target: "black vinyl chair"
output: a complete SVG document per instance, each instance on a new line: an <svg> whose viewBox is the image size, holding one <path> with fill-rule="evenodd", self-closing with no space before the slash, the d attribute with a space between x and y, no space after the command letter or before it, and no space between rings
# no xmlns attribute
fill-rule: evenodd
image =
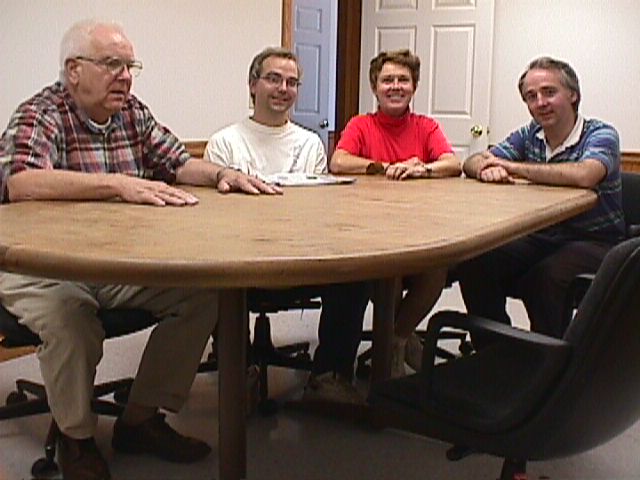
<svg viewBox="0 0 640 480"><path fill-rule="evenodd" d="M626 233L628 238L640 236L640 174L631 172L621 172L622 190L622 205L626 226Z"/></svg>
<svg viewBox="0 0 640 480"><path fill-rule="evenodd" d="M268 377L268 366L276 366L299 370L310 371L312 366L312 359L309 351L310 343L306 341L280 346L274 346L271 334L271 324L269 315L290 310L311 310L321 308L321 302L318 296L311 294L311 289L303 288L273 289L250 289L247 294L247 307L249 312L257 314L254 326L253 339L248 346L248 365L257 365L259 370L259 396L258 411L265 416L275 413L278 407L275 401L269 398ZM200 365L199 372L217 371L217 351L214 337L212 344L212 350L207 361Z"/></svg>
<svg viewBox="0 0 640 480"><path fill-rule="evenodd" d="M44 385L25 379L16 379L16 390L9 393L4 406L0 406L0 420L10 419L50 412ZM158 319L145 310L133 309L107 309L98 311L98 316L103 325L107 339L122 336L139 331L158 323ZM95 385L92 408L97 414L117 416L123 411L133 379L125 378ZM40 338L28 328L18 323L18 319L0 304L0 345L6 349L31 346L36 347L41 343ZM58 432L56 423L52 420L45 444L45 457L33 463L32 471L33 477L49 476L58 472L55 462L56 440ZM113 401L104 398L111 394L115 397Z"/></svg>
<svg viewBox="0 0 640 480"><path fill-rule="evenodd" d="M613 438L635 423L640 416L640 336L637 331L640 314L640 237L623 242L611 250L604 260L563 338L557 339L458 312L439 312L429 323L423 361L423 371L412 376L381 382L373 386L369 399L377 423L405 429L454 444L447 457L455 461L470 452L482 452L505 458L500 480L522 478L528 461L565 457L591 449ZM448 326L493 335L499 339L473 354L436 364L434 352L439 330Z"/></svg>
<svg viewBox="0 0 640 480"><path fill-rule="evenodd" d="M640 174L631 172L621 172L622 190L622 206L626 227L626 238L629 239L636 237L640 237ZM565 304L563 318L565 318L568 324L573 317L574 313L592 282L594 278L594 273L585 273L575 277L569 287L567 298Z"/></svg>

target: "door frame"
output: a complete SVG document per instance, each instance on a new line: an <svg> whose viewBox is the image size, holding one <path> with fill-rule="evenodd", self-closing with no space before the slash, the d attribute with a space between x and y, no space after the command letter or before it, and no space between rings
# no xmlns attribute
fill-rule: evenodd
<svg viewBox="0 0 640 480"><path fill-rule="evenodd" d="M336 80L336 104L334 124L335 131L329 133L335 137L335 132L341 132L350 118L359 113L360 53L361 37L361 20L362 4L361 0L338 0L338 24ZM282 22L281 43L283 47L292 48L293 42L293 6L294 0L282 0Z"/></svg>

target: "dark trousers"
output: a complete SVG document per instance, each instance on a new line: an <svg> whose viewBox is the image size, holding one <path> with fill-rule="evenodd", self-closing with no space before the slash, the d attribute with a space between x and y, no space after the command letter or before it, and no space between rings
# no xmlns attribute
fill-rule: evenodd
<svg viewBox="0 0 640 480"><path fill-rule="evenodd" d="M531 330L560 338L564 334L568 320L563 318L564 306L569 285L576 275L584 273L595 273L612 244L602 242L578 240L569 241L538 233L517 240L458 265L451 274L451 279L459 281L467 312L508 324L512 323L506 311L506 297L520 298L524 302L531 325Z"/></svg>
<svg viewBox="0 0 640 480"><path fill-rule="evenodd" d="M364 314L372 292L370 284L366 282L352 282L354 283L332 284L319 287L322 300L322 308L318 331L319 344L314 353L312 373L319 374L331 371L339 374L349 379L353 377L353 370L358 348L361 341Z"/></svg>
<svg viewBox="0 0 640 480"><path fill-rule="evenodd" d="M337 373L349 379L353 377L353 370L358 348L361 341L364 314L372 292L371 284L367 282L353 282L334 284L296 287L277 291L278 297L291 299L321 296L322 306L318 330L319 343L314 353L313 359L312 372L317 375L327 372Z"/></svg>

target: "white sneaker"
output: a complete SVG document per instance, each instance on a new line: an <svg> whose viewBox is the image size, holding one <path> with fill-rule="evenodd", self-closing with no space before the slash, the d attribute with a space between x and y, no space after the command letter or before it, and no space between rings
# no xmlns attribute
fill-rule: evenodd
<svg viewBox="0 0 640 480"><path fill-rule="evenodd" d="M361 405L365 404L365 399L357 390L352 382L339 375L329 372L319 375L310 375L308 382L304 390L302 401L319 401Z"/></svg>
<svg viewBox="0 0 640 480"><path fill-rule="evenodd" d="M423 346L422 339L417 334L413 333L409 336L405 348L405 355L404 360L408 366L416 372L421 371L422 366L422 362Z"/></svg>
<svg viewBox="0 0 640 480"><path fill-rule="evenodd" d="M407 340L394 335L392 340L391 363L391 378L403 377L407 375L405 364L406 346Z"/></svg>

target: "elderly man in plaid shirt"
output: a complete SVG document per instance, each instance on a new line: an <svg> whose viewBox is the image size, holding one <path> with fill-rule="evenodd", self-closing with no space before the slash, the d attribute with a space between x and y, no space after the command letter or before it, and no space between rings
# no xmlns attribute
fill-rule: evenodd
<svg viewBox="0 0 640 480"><path fill-rule="evenodd" d="M62 41L60 55L61 79L19 106L0 140L0 202L13 202L31 200L120 200L125 202L163 206L186 206L198 203L197 197L171 184L208 185L222 192L281 193L278 189L240 172L190 157L183 145L169 130L156 121L147 106L130 93L133 78L143 69L120 26L96 21L83 21L69 28ZM50 280L6 273L0 273L0 302L43 340L38 356L52 414L61 432L58 441L58 457L65 480L109 479L109 468L93 440L97 419L90 407L96 367L102 355L103 329L96 315L98 308L129 307L147 309L162 320L149 338L124 414L115 423L112 444L115 450L127 453L149 453L173 462L194 462L208 455L211 449L205 442L181 435L166 423L158 408L177 412L186 399L207 340L216 324L217 293L208 291L87 284Z"/></svg>

